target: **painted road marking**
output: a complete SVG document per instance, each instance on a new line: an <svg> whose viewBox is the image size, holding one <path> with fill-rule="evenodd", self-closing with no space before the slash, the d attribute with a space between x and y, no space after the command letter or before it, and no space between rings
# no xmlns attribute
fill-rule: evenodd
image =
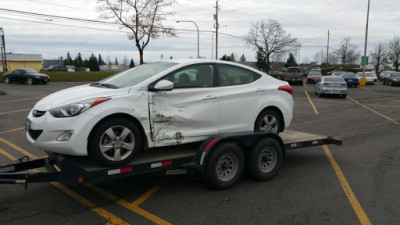
<svg viewBox="0 0 400 225"><path fill-rule="evenodd" d="M331 165L335 172L344 191L350 203L358 218L361 223L361 225L371 225L371 223L368 217L356 197L342 171L337 163L328 147L324 144L322 147L331 164ZM308 100L311 101L311 99Z"/></svg>
<svg viewBox="0 0 400 225"><path fill-rule="evenodd" d="M21 130L24 130L24 127L19 127L21 128L17 128L13 129L0 132L0 134L10 133L13 132Z"/></svg>
<svg viewBox="0 0 400 225"><path fill-rule="evenodd" d="M131 203L121 199L118 197L94 185L87 183L83 184L90 189L98 193L106 198L135 213L142 216L147 219L155 223L155 224L164 225L172 225L172 224L150 213L135 205L135 202Z"/></svg>
<svg viewBox="0 0 400 225"><path fill-rule="evenodd" d="M156 192L166 183L171 179L169 177L165 177L158 182L155 186L150 189L145 193L133 202L132 204L138 206L149 198Z"/></svg>
<svg viewBox="0 0 400 225"><path fill-rule="evenodd" d="M371 223L369 219L358 200L357 199L350 186L342 171L337 163L328 147L325 145L321 146L324 150L337 176L344 191L358 218L361 223L361 225L371 225Z"/></svg>
<svg viewBox="0 0 400 225"><path fill-rule="evenodd" d="M43 98L41 97L36 97L34 98L21 99L13 100L0 101L0 104L7 103L11 103L25 101L37 100Z"/></svg>
<svg viewBox="0 0 400 225"><path fill-rule="evenodd" d="M391 118L376 111L361 103L350 97L347 97L351 100L357 104L365 108L378 115L398 125L400 124L399 122Z"/></svg>
<svg viewBox="0 0 400 225"><path fill-rule="evenodd" d="M9 114L15 113L22 112L30 111L32 109L21 109L23 110L18 110L6 112L0 112L0 115Z"/></svg>
<svg viewBox="0 0 400 225"><path fill-rule="evenodd" d="M75 200L79 202L83 205L104 218L109 221L105 224L108 225L127 225L130 224L117 217L111 213L97 206L97 205L90 201L58 182L50 182L50 184L63 192ZM12 161L16 162L19 160L18 159L0 148L0 153ZM23 152L28 152L6 140L5 141L7 142L3 142L3 138L2 142L7 144L7 145L11 144L10 147L14 146L13 149L15 147ZM29 158L30 157L33 159L37 159L38 157L31 154L30 154ZM40 172L36 169L32 169L31 172Z"/></svg>
<svg viewBox="0 0 400 225"><path fill-rule="evenodd" d="M308 99L308 100L312 107L316 115L319 115L319 113L316 108L311 99L307 92L307 90L305 90L305 93Z"/></svg>

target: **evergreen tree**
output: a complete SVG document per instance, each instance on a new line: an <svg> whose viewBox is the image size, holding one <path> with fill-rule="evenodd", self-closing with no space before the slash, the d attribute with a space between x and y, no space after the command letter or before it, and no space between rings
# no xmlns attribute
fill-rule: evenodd
<svg viewBox="0 0 400 225"><path fill-rule="evenodd" d="M118 60L119 59L115 58L115 65L118 65Z"/></svg>
<svg viewBox="0 0 400 225"><path fill-rule="evenodd" d="M84 62L83 60L83 65L85 68L89 68L89 61L85 58Z"/></svg>
<svg viewBox="0 0 400 225"><path fill-rule="evenodd" d="M256 53L256 57L257 61L256 65L259 70L262 70L267 72L268 71L266 67L267 67L266 59L266 55L265 54L262 50L258 49L258 51Z"/></svg>
<svg viewBox="0 0 400 225"><path fill-rule="evenodd" d="M243 53L242 56L240 58L240 62L246 62L246 59Z"/></svg>
<svg viewBox="0 0 400 225"><path fill-rule="evenodd" d="M64 65L74 65L74 62L71 57L69 52L67 52L67 55L65 60L64 61Z"/></svg>
<svg viewBox="0 0 400 225"><path fill-rule="evenodd" d="M232 51L230 58L229 62L230 61L236 62L234 61L236 61L234 53Z"/></svg>
<svg viewBox="0 0 400 225"><path fill-rule="evenodd" d="M106 64L102 58L100 53L99 55L98 58L98 64L101 65L105 65Z"/></svg>
<svg viewBox="0 0 400 225"><path fill-rule="evenodd" d="M95 57L93 53L92 53L91 57L90 57L88 62L88 66L91 72L92 71L98 71L100 70L98 61L96 57Z"/></svg>
<svg viewBox="0 0 400 225"><path fill-rule="evenodd" d="M286 63L285 66L286 68L295 66L299 66L298 65L294 57L293 53L290 53Z"/></svg>
<svg viewBox="0 0 400 225"><path fill-rule="evenodd" d="M130 68L136 67L135 66L135 64L132 58L130 61L129 69Z"/></svg>
<svg viewBox="0 0 400 225"><path fill-rule="evenodd" d="M84 66L83 61L81 56L81 52L80 54L79 52L75 58L74 62L74 66L77 68L80 68Z"/></svg>

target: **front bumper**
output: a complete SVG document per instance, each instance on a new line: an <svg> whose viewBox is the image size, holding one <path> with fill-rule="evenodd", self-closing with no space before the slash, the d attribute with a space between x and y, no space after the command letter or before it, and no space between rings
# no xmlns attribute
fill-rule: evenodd
<svg viewBox="0 0 400 225"><path fill-rule="evenodd" d="M37 148L45 151L71 155L87 155L87 140L92 129L100 119L96 116L87 113L83 113L75 117L63 118L54 118L48 111L38 117L33 116L32 111L28 115L27 122L25 125L27 139ZM68 131L73 133L68 141L56 141L63 134Z"/></svg>

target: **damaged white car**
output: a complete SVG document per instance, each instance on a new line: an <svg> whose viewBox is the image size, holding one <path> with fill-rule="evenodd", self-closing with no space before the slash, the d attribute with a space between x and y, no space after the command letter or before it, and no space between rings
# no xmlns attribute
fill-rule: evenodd
<svg viewBox="0 0 400 225"><path fill-rule="evenodd" d="M28 115L25 126L27 137L38 149L69 155L90 156L100 163L112 166L122 165L132 160L138 151L156 147L185 144L204 140L213 134L258 130L277 133L284 130L291 122L293 114L292 88L285 81L281 81L249 67L230 62L210 60L182 60L145 64L128 70L96 83L71 88L54 93L40 100Z"/></svg>

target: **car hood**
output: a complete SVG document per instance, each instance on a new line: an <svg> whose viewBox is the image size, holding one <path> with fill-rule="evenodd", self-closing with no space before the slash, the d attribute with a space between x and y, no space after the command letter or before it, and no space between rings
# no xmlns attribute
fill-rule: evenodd
<svg viewBox="0 0 400 225"><path fill-rule="evenodd" d="M106 88L102 87L94 87L87 85L82 85L84 86L79 86L66 89L56 92L38 101L34 107L35 110L46 111L65 105L90 99L102 97L111 97L128 93L129 88L115 89Z"/></svg>

